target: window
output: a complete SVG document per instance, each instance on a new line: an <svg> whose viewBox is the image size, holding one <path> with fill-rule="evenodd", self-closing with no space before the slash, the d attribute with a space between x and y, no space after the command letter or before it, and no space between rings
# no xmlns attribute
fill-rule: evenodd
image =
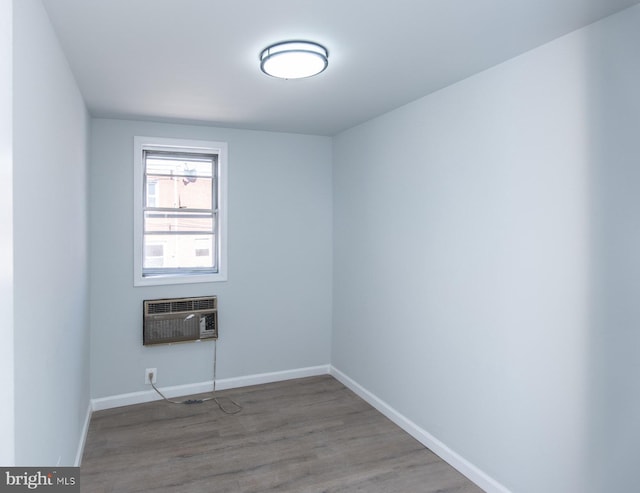
<svg viewBox="0 0 640 493"><path fill-rule="evenodd" d="M135 193L134 286L148 285L220 281L226 280L226 143L143 137L135 137L135 174L134 179Z"/></svg>
<svg viewBox="0 0 640 493"><path fill-rule="evenodd" d="M152 179L147 175L146 181L147 187L146 203L148 207L153 207L157 205L157 182Z"/></svg>
<svg viewBox="0 0 640 493"><path fill-rule="evenodd" d="M162 244L145 243L145 250L144 257L145 265L152 267L163 267L164 263L164 245Z"/></svg>
<svg viewBox="0 0 640 493"><path fill-rule="evenodd" d="M195 239L195 256L200 256L209 257L211 254L210 246L207 239Z"/></svg>

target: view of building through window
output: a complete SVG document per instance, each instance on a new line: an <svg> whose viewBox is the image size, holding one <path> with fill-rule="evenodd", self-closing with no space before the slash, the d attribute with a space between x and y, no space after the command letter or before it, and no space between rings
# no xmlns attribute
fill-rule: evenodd
<svg viewBox="0 0 640 493"><path fill-rule="evenodd" d="M144 191L143 250L143 275L147 276L160 274L194 272L214 273L218 271L216 250L217 220L217 198L216 187L217 155L156 151L147 150L144 154Z"/></svg>

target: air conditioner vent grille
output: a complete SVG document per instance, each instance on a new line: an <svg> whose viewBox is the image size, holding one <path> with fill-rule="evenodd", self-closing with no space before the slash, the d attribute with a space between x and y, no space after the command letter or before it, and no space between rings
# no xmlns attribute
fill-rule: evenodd
<svg viewBox="0 0 640 493"><path fill-rule="evenodd" d="M202 298L188 298L168 300L154 300L146 301L146 314L182 313L186 313L201 310L216 310L216 297L204 297Z"/></svg>
<svg viewBox="0 0 640 493"><path fill-rule="evenodd" d="M170 313L171 311L171 303L167 302L153 302L148 304L147 313L151 314L155 314Z"/></svg>
<svg viewBox="0 0 640 493"><path fill-rule="evenodd" d="M209 310L216 309L216 298L200 298L202 299L197 299L193 301L195 311L196 310Z"/></svg>
<svg viewBox="0 0 640 493"><path fill-rule="evenodd" d="M171 311L175 313L176 312L183 312L192 311L193 309L193 303L190 301L175 301L177 302L172 302L171 307Z"/></svg>

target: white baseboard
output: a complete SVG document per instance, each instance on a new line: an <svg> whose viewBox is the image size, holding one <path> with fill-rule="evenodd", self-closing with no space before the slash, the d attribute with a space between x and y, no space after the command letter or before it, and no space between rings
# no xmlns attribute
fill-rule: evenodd
<svg viewBox="0 0 640 493"><path fill-rule="evenodd" d="M386 403L336 368L330 365L330 374L360 397L441 458L488 493L511 493L507 488L458 454L432 435L398 412Z"/></svg>
<svg viewBox="0 0 640 493"><path fill-rule="evenodd" d="M222 390L326 374L330 374L360 397L449 464L488 493L511 493L507 488L458 454L432 435L398 412L386 403L336 368L331 365L319 366L216 380L216 389ZM155 391L149 390L92 399L87 414L76 461L76 466L80 465L92 410L95 411L154 401L161 399ZM165 395L170 398L209 392L213 389L213 380L199 383L159 388Z"/></svg>
<svg viewBox="0 0 640 493"><path fill-rule="evenodd" d="M76 467L80 467L82 459L87 436L92 412L92 406L91 401L88 406L83 427L81 433L80 439L76 456L74 465Z"/></svg>
<svg viewBox="0 0 640 493"><path fill-rule="evenodd" d="M266 373L216 380L216 390L222 390L229 389L293 379L326 374L329 374L329 365L318 366L282 371ZM96 411L159 400L162 398L152 389L148 390L93 399L91 401L92 410ZM169 398L198 394L213 391L213 380L204 382L159 388L162 393Z"/></svg>

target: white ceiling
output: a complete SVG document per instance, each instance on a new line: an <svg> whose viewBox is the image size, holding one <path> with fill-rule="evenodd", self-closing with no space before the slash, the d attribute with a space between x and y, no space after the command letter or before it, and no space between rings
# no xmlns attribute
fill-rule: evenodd
<svg viewBox="0 0 640 493"><path fill-rule="evenodd" d="M640 0L201 0L43 0L92 116L210 124L231 127L327 135L331 135L446 86L636 3ZM328 69L316 78L286 81L270 78L259 71L258 53L270 43L293 39L308 39L325 45L330 52Z"/></svg>

